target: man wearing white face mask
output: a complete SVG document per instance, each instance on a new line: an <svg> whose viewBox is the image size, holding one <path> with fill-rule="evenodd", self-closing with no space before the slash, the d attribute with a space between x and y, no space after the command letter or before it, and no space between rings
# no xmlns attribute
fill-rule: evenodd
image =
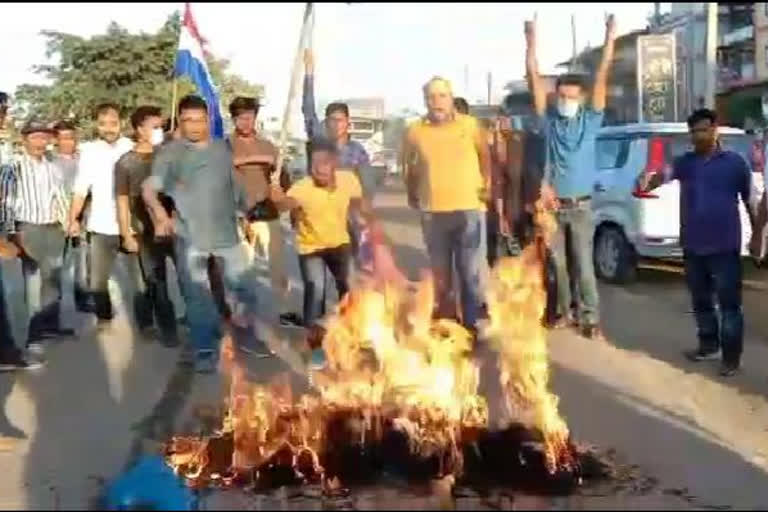
<svg viewBox="0 0 768 512"><path fill-rule="evenodd" d="M568 255L573 259L571 268L577 271L579 324L583 335L591 339L600 338L597 282L595 278L593 260L593 223L591 207L591 197L596 175L595 151L596 137L603 121L608 73L613 59L616 28L613 15L606 18L606 32L602 58L595 77L591 106L585 105L586 91L582 78L575 75L563 75L558 78L556 87L557 111L547 111L545 86L537 71L535 22L525 22L527 46L527 75L536 113L540 120L539 128L546 137L546 163L542 188L542 197L546 207L557 211L558 232L552 249L557 272L558 290L559 326L577 323L570 315L571 294L567 261ZM566 254L565 231L571 231L571 254Z"/></svg>
<svg viewBox="0 0 768 512"><path fill-rule="evenodd" d="M155 238L153 223L141 194L142 183L151 173L154 149L162 143L164 138L160 109L152 106L139 106L130 118L137 142L132 150L123 155L115 165L115 186L122 251L137 255L134 269L136 292L134 299L134 308L137 324L142 331L151 328L154 315L162 332L162 343L167 346L176 346L178 342L174 309L168 293L166 270L166 258L174 259L172 239L168 238Z"/></svg>

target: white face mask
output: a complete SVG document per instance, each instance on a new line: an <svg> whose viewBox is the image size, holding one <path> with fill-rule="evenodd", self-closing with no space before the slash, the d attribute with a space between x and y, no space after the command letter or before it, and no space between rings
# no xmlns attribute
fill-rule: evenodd
<svg viewBox="0 0 768 512"><path fill-rule="evenodd" d="M162 128L156 128L152 130L151 143L156 146L157 145L161 145L164 140L164 134Z"/></svg>
<svg viewBox="0 0 768 512"><path fill-rule="evenodd" d="M560 115L567 118L571 118L575 116L579 110L580 104L578 100L568 99L558 99L558 103L557 107Z"/></svg>

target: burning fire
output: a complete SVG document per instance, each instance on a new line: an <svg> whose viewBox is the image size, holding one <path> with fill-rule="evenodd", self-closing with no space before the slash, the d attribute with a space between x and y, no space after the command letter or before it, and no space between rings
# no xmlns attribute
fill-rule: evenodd
<svg viewBox="0 0 768 512"><path fill-rule="evenodd" d="M471 356L473 336L456 322L432 319L434 289L432 280L427 276L412 289L395 280L365 283L348 294L328 321L323 343L329 362L328 371L313 376L318 395L293 398L289 384L278 382L270 386L250 384L236 361L231 337L227 337L222 349L221 372L231 378L227 412L221 430L209 439L174 438L167 448L167 462L194 484L215 481L230 482L249 472L255 482L275 477L277 468L291 468L291 478L300 481L343 477L347 447L357 446L356 456L391 461L393 446L401 447L405 454L428 464L436 478L461 473L461 449L480 431L489 429L487 401L478 394L479 368ZM493 272L487 300L491 320L479 343L489 341L498 352L501 382L511 419L543 434L546 467L549 472L574 469L568 429L557 410L557 398L548 391L546 331L541 322L546 300L541 252L555 228L552 216L538 209L539 241L526 249L520 257L502 260ZM217 440L217 450L210 444Z"/></svg>
<svg viewBox="0 0 768 512"><path fill-rule="evenodd" d="M544 283L543 263L547 246L557 228L553 216L539 207L536 212L537 240L528 246L518 258L503 259L493 270L487 297L490 321L486 336L493 344L499 355L499 366L506 404L511 417L524 424L538 429L543 434L548 468L551 473L559 469L572 468L575 463L568 445L569 433L566 423L558 413L558 398L548 390L549 373L547 345L547 331L542 321L547 299Z"/></svg>

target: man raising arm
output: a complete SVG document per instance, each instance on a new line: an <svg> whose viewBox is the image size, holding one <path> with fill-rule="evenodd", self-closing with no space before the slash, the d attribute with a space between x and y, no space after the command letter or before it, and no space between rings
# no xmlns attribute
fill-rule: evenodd
<svg viewBox="0 0 768 512"><path fill-rule="evenodd" d="M585 106L586 90L583 77L573 74L559 75L556 85L557 111L547 111L545 89L538 72L536 57L536 22L525 22L528 78L534 109L538 117L540 130L546 139L546 160L541 195L545 207L557 211L558 231L552 247L553 257L557 271L559 318L557 324L562 327L578 323L585 338L600 338L597 283L594 274L592 241L594 234L591 206L591 195L595 180L595 150L596 138L603 121L608 73L613 56L616 31L614 17L610 15L606 20L606 34L602 60L596 75L591 106ZM570 318L571 295L568 257L574 262L573 268L578 269L580 319ZM572 237L572 252L567 255L564 233L570 230Z"/></svg>

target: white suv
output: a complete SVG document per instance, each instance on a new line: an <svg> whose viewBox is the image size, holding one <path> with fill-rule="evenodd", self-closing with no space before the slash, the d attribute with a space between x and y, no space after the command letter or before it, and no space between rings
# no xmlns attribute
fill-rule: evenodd
<svg viewBox="0 0 768 512"><path fill-rule="evenodd" d="M592 194L592 204L595 221L594 256L595 270L598 277L609 282L624 283L634 280L638 259L643 258L682 259L682 249L679 243L680 220L679 183L675 181L665 184L649 193L642 193L635 189L636 180L641 173L662 169L690 148L690 137L686 123L642 123L601 128L596 144L598 175ZM739 129L720 126L719 133L723 147L740 153L747 161L751 146L750 137ZM743 254L747 254L747 247L751 234L750 221L741 200L739 206L742 219ZM763 176L753 172L753 188L762 192Z"/></svg>

